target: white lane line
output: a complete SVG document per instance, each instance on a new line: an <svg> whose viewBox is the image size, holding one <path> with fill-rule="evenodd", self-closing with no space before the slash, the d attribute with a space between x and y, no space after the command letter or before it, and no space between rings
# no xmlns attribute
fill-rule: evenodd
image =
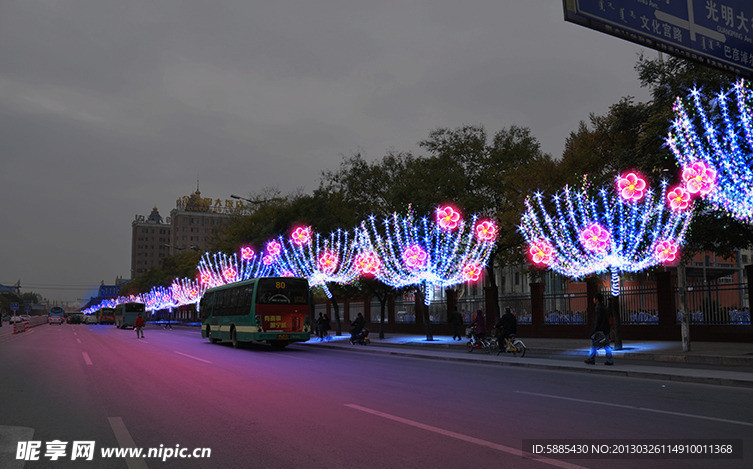
<svg viewBox="0 0 753 469"><path fill-rule="evenodd" d="M108 417L108 420L118 443L121 448L136 448L136 445L125 425L121 417ZM126 457L125 460L129 469L149 469L143 458Z"/></svg>
<svg viewBox="0 0 753 469"><path fill-rule="evenodd" d="M532 455L525 453L519 449L499 444L462 434L418 422L364 407L354 404L345 404L345 406L353 409L358 410L408 425L428 431L470 443L485 447L516 456L530 458ZM557 467L565 469L588 469L581 466L554 459L536 457L535 460L544 463Z"/></svg>
<svg viewBox="0 0 753 469"><path fill-rule="evenodd" d="M753 423L741 421L704 416L693 414L655 409L643 407L597 401L588 400L538 393L522 391L514 391L517 393L549 398L583 403L600 405L649 412L684 417L741 425L748 426L753 426Z"/></svg>
<svg viewBox="0 0 753 469"><path fill-rule="evenodd" d="M80 344L83 342L78 338L76 338L77 342Z"/></svg>
<svg viewBox="0 0 753 469"><path fill-rule="evenodd" d="M83 358L86 364L91 366L93 364L89 356L86 352L82 352Z"/></svg>
<svg viewBox="0 0 753 469"><path fill-rule="evenodd" d="M196 360L206 363L210 364L213 362L187 354L178 351L174 351L174 353L190 358Z"/></svg>

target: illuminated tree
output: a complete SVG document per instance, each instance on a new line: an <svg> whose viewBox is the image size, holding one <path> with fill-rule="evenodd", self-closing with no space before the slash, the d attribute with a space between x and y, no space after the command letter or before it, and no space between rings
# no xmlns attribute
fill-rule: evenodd
<svg viewBox="0 0 753 469"><path fill-rule="evenodd" d="M258 277L267 276L271 270L269 261L265 262L266 256L257 255L252 248L244 246L240 250L240 257L236 252L229 256L224 253L204 253L197 267L199 284L205 289Z"/></svg>
<svg viewBox="0 0 753 469"><path fill-rule="evenodd" d="M683 178L690 193L707 199L712 208L725 211L735 218L745 223L753 223L753 124L751 120L751 108L753 104L753 92L745 81L739 80L731 90L719 92L713 99L706 99L698 89L693 89L688 97L692 106L677 97L673 108L675 116L667 142L678 161L683 167Z"/></svg>
<svg viewBox="0 0 753 469"><path fill-rule="evenodd" d="M328 286L329 282L343 285L353 282L358 276L358 271L355 267L356 244L353 236L350 232L343 230L337 230L326 237L312 231L310 227L295 227L289 238L278 237L276 242L279 247L279 251L276 255L273 267L276 275L301 277L308 279L310 287L321 287L329 299L333 297Z"/></svg>
<svg viewBox="0 0 753 469"><path fill-rule="evenodd" d="M376 218L372 216L361 224L360 235L359 269L364 273L370 274L382 282L395 288L418 285L424 293L424 305L430 304L433 287L445 287L478 280L482 270L487 263L497 237L497 227L489 220L478 221L475 215L469 223L461 219L459 211L449 206L436 210L436 220L433 222L426 218L416 221L411 213L404 217L395 214L383 220L381 229L377 227Z"/></svg>
<svg viewBox="0 0 753 469"><path fill-rule="evenodd" d="M611 294L618 297L620 273L641 271L650 267L675 262L692 217L689 192L683 187L674 187L667 194L667 183L662 181L659 193L648 190L644 179L632 172L617 179L614 191L602 187L595 197L590 196L587 185L575 192L568 186L553 197L549 206L540 192L525 200L526 210L522 217L519 228L527 243L530 261L535 265L550 268L554 271L571 278L581 278L594 273L611 272Z"/></svg>

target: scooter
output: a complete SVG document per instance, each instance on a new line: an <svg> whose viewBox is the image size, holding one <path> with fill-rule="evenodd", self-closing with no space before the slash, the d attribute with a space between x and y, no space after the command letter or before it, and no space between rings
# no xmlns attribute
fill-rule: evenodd
<svg viewBox="0 0 753 469"><path fill-rule="evenodd" d="M370 343L370 339L368 338L369 332L365 327L357 334L351 333L350 343L354 345L355 344L366 345Z"/></svg>
<svg viewBox="0 0 753 469"><path fill-rule="evenodd" d="M513 356L517 356L519 353L521 358L525 356L527 348L521 339L516 338L515 334L511 334L509 337L509 341L501 338L501 343L499 343L499 347L497 355L499 355L504 352L513 354Z"/></svg>

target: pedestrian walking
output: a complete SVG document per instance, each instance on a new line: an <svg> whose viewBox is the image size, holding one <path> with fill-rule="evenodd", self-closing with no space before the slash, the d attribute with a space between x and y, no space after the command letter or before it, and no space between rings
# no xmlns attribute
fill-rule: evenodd
<svg viewBox="0 0 753 469"><path fill-rule="evenodd" d="M463 319L461 315L456 308L450 314L448 322L451 324L453 331L453 340L462 340L462 337L461 333L463 324Z"/></svg>
<svg viewBox="0 0 753 469"><path fill-rule="evenodd" d="M319 312L319 316L316 321L316 334L320 341L325 341L328 337L328 331L330 327L329 323L329 319L327 315Z"/></svg>
<svg viewBox="0 0 753 469"><path fill-rule="evenodd" d="M145 325L145 321L140 312L137 317L134 321L134 328L137 334L137 338L144 338L143 331L144 330L142 330Z"/></svg>
<svg viewBox="0 0 753 469"><path fill-rule="evenodd" d="M595 357L599 348L604 348L606 357L605 365L613 365L614 363L609 340L610 326L608 313L604 304L603 294L597 293L594 298L595 309L591 332L591 347L589 355L584 363L592 365L595 364Z"/></svg>

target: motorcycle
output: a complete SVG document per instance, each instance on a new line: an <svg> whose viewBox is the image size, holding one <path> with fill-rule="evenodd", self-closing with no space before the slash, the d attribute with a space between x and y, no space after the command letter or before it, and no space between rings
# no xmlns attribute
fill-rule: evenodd
<svg viewBox="0 0 753 469"><path fill-rule="evenodd" d="M365 345L370 344L370 339L368 338L369 332L365 327L359 333L355 334L352 331L351 334L350 343L354 345L356 344Z"/></svg>

